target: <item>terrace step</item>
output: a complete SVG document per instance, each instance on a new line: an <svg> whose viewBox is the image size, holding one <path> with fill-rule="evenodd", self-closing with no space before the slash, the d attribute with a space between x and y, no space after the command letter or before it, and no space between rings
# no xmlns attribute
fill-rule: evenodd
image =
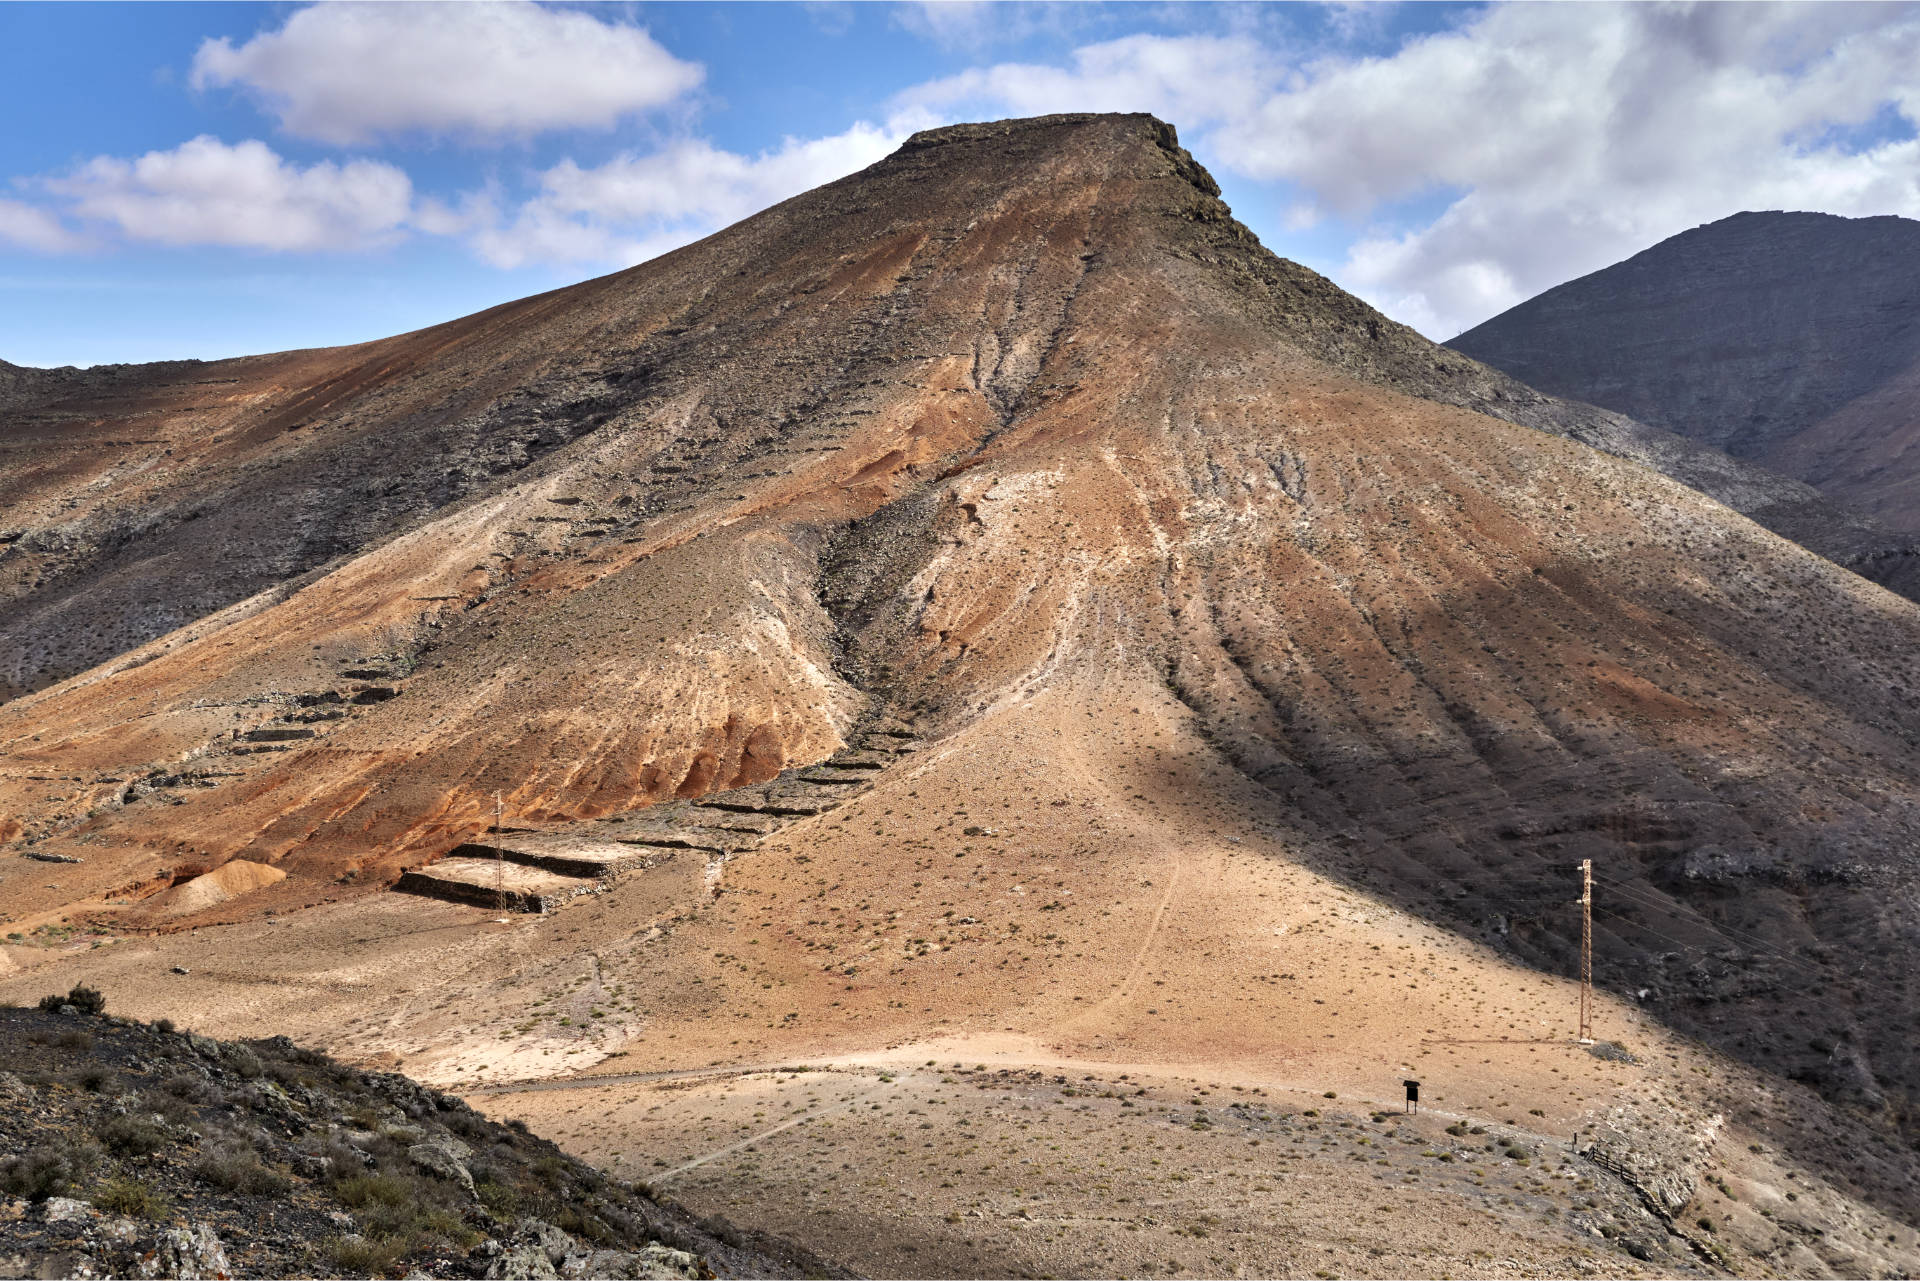
<svg viewBox="0 0 1920 1281"><path fill-rule="evenodd" d="M393 888L397 891L479 906L495 910L544 913L582 895L604 892L608 883L598 876L570 876L519 864L497 862L494 858L448 857L426 866L403 873Z"/></svg>
<svg viewBox="0 0 1920 1281"><path fill-rule="evenodd" d="M569 876L611 879L623 873L651 866L663 856L649 855L628 844L563 833L516 833L491 835L480 840L464 843L450 852L449 858L494 859Z"/></svg>

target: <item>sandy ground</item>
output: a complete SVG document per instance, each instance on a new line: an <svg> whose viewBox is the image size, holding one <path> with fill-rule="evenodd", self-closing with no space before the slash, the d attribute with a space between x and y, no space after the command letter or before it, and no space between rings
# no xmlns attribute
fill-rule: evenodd
<svg viewBox="0 0 1920 1281"><path fill-rule="evenodd" d="M666 863L549 915L508 917L399 894L369 895L281 918L156 938L76 939L10 947L0 992L18 999L84 977L128 1014L181 1017L222 1036L281 1032L464 1091L495 1115L521 1116L580 1155L679 1196L691 1207L789 1234L859 1270L879 1275L1544 1275L1672 1273L1707 1267L1715 1249L1742 1271L1806 1274L1920 1265L1912 1230L1806 1170L1810 1125L1838 1125L1806 1092L1765 1080L1667 1032L1631 1006L1602 997L1596 1033L1630 1047L1638 1063L1605 1062L1574 1043L1577 985L1531 971L1317 874L1287 847L1262 804L1179 731L1179 708L1150 690L1044 692L887 771L876 788L835 813L793 823L760 850L734 856L711 897L693 860ZM1649 1218L1631 1188L1573 1153L1568 1142L1612 1106L1652 1100L1731 1119L1713 1149L1717 1172L1681 1223L1694 1245ZM1402 1079L1420 1078L1426 1114L1400 1120Z"/></svg>

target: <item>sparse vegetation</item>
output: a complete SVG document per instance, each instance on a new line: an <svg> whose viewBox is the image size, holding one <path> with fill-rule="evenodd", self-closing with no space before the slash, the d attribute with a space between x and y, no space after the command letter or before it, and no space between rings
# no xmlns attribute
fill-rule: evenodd
<svg viewBox="0 0 1920 1281"><path fill-rule="evenodd" d="M76 985L66 995L50 994L40 999L39 1008L44 1011L56 1012L63 1006L70 1006L83 1015L96 1016L105 1011L105 996L99 990L83 985Z"/></svg>
<svg viewBox="0 0 1920 1281"><path fill-rule="evenodd" d="M165 1215L170 1207L169 1202L148 1183L134 1178L116 1178L108 1180L92 1192L90 1199L95 1207L107 1212L142 1219L158 1219Z"/></svg>

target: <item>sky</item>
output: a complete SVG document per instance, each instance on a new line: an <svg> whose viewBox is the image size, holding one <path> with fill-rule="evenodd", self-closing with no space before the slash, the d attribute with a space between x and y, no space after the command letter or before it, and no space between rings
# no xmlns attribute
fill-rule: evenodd
<svg viewBox="0 0 1920 1281"><path fill-rule="evenodd" d="M361 341L417 328L643 261L883 157L915 130L956 121L1068 111L1151 111L1172 123L1261 240L1439 341L1558 283L1604 267L1685 229L1751 208L1920 216L1920 8L1902 4L1122 4L866 3L561 5L511 0L462 4L0 4L0 360L39 366L221 356Z"/></svg>

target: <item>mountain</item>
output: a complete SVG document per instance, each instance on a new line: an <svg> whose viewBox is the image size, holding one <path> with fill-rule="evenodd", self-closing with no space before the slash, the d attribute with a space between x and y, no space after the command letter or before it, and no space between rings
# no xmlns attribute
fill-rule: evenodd
<svg viewBox="0 0 1920 1281"><path fill-rule="evenodd" d="M1920 222L1891 216L1851 219L1816 213L1742 213L1674 236L1620 263L1556 287L1460 335L1447 344L1543 390L1608 407L1814 485L1833 500L1871 514L1902 534L1920 533L1920 504L1914 498L1920 419L1913 408L1920 383Z"/></svg>
<svg viewBox="0 0 1920 1281"><path fill-rule="evenodd" d="M631 415L656 407L699 346L697 320L711 309L763 305L774 283L753 281L731 265L725 300L684 274L628 273L500 307L447 325L362 346L218 361L35 370L0 364L0 445L10 462L0 480L0 698L43 688L262 593L276 593L457 505L487 495L583 435L612 436ZM1898 588L1920 578L1913 548L1790 479L1659 429L1616 413L1555 399L1430 344L1297 265L1260 255L1227 284L1241 306L1306 351L1363 380L1569 437L1668 474L1823 555ZM763 454L781 427L716 424L685 472L651 475L648 500L670 504L668 477ZM767 223L719 237L733 255L788 254L819 225ZM742 315L733 342L784 341L793 317ZM781 377L832 395L821 371L781 366ZM789 396L777 411L791 428L809 402ZM817 208L790 215L800 220L842 216ZM1213 181L1196 169L1203 197Z"/></svg>
<svg viewBox="0 0 1920 1281"><path fill-rule="evenodd" d="M1182 1245L1263 1272L1464 1270L1481 1250L1549 1271L1605 1247L1607 1271L1912 1269L1915 872L1920 608L1740 515L1819 509L1808 489L1613 412L1550 397L1416 335L1257 244L1165 124L1143 116L1068 116L931 130L874 166L635 269L378 344L198 365L76 373L8 410L14 686L0 717L10 993L83 978L135 1013L166 1000L223 1035L294 1021L327 1050L534 1111L573 1150L631 1161L639 1138L696 1211L752 1202L756 1221L866 1272L1202 1269L1099 1205L1182 1198ZM1312 1155L1392 1126L1428 1166L1404 1234L1353 1233L1354 1184ZM1601 1057L1573 1043L1580 861L1593 860ZM1546 1152L1594 1189L1588 1206L1534 1189ZM1431 1118L1388 1122L1403 1079L1425 1077ZM1231 1200L1209 1173L1256 1161L1228 1183L1302 1200ZM1264 1227L1202 1246L1224 1214Z"/></svg>

